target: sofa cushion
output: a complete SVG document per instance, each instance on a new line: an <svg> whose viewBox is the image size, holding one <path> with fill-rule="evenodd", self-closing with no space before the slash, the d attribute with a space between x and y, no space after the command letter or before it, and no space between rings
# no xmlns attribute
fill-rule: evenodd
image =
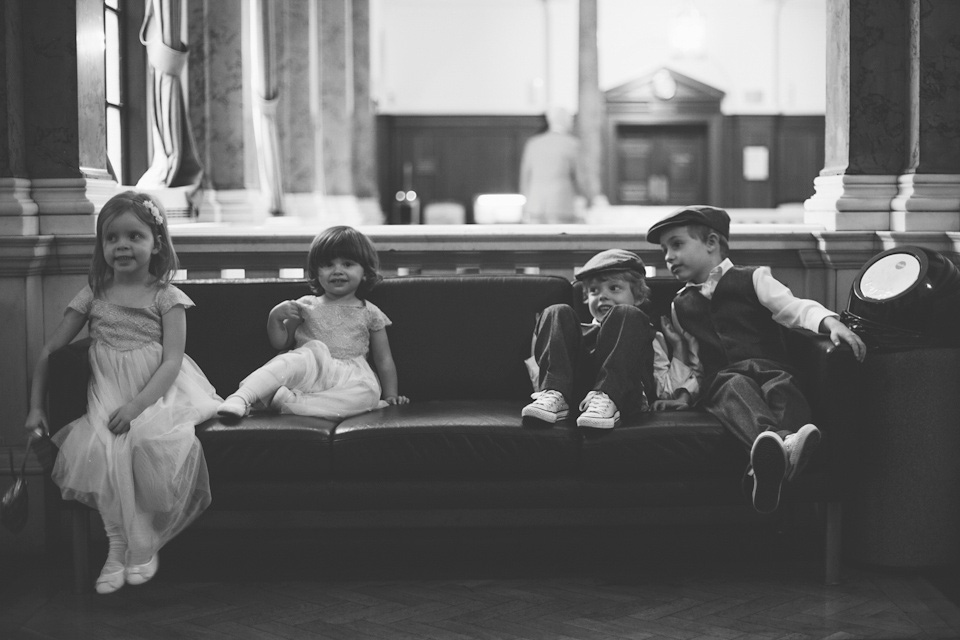
<svg viewBox="0 0 960 640"><path fill-rule="evenodd" d="M320 478L330 475L332 468L330 444L335 422L317 418L256 412L242 420L225 421L219 418L213 418L196 427L196 433L202 445L212 482L237 479L267 479L272 480Z"/></svg>
<svg viewBox="0 0 960 640"><path fill-rule="evenodd" d="M744 470L748 460L746 448L723 428L715 418L703 412L681 411L677 412L651 412L623 421L614 429L605 431L595 430L585 431L582 446L582 467L586 476L648 478L669 480L681 478L693 479L714 476L736 477Z"/></svg>
<svg viewBox="0 0 960 640"><path fill-rule="evenodd" d="M437 477L547 477L577 472L580 435L570 420L556 425L524 425L520 415L522 403L497 400L437 400L392 407L346 419L337 426L332 438L334 466L337 477L396 478Z"/></svg>

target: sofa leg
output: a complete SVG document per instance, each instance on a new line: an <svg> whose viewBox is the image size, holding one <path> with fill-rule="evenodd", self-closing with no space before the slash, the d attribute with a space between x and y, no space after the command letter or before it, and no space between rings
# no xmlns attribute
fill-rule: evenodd
<svg viewBox="0 0 960 640"><path fill-rule="evenodd" d="M825 540L825 585L840 585L841 543L841 530L842 510L840 502L828 502L827 506Z"/></svg>
<svg viewBox="0 0 960 640"><path fill-rule="evenodd" d="M82 507L74 507L72 511L72 533L74 588L76 593L85 593L89 587L89 511Z"/></svg>

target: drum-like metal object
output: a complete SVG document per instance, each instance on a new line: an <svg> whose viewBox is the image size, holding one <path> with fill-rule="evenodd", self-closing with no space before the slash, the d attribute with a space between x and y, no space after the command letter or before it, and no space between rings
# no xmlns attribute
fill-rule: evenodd
<svg viewBox="0 0 960 640"><path fill-rule="evenodd" d="M954 264L940 253L917 246L904 246L882 252L867 262L854 281L846 310L841 317L870 347L896 349L929 346L960 346L960 272Z"/></svg>

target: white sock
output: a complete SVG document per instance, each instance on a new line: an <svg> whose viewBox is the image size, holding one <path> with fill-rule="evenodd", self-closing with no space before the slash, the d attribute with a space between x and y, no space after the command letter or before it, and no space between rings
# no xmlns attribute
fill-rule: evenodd
<svg viewBox="0 0 960 640"><path fill-rule="evenodd" d="M236 396L244 400L248 406L260 401L267 405L270 401L278 388L282 385L275 375L267 369L261 368L250 374L244 381L240 388L231 395Z"/></svg>
<svg viewBox="0 0 960 640"><path fill-rule="evenodd" d="M113 523L104 523L105 529L109 544L107 558L103 568L102 573L113 573L123 569L126 561L127 545L121 526Z"/></svg>
<svg viewBox="0 0 960 640"><path fill-rule="evenodd" d="M156 551L155 538L152 528L148 525L144 516L140 516L134 520L129 548L129 565L138 565L145 564L150 561Z"/></svg>

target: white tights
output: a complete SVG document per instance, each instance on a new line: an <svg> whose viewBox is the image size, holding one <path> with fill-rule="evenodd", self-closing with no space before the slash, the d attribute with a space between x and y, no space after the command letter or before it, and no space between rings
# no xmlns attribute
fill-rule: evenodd
<svg viewBox="0 0 960 640"><path fill-rule="evenodd" d="M108 541L108 555L102 573L114 573L124 568L126 560L127 544L123 534L123 530L120 525L108 522L104 522L105 529Z"/></svg>
<svg viewBox="0 0 960 640"><path fill-rule="evenodd" d="M231 395L242 398L249 406L259 401L268 406L276 391L282 386L286 386L291 377L291 363L287 362L282 356L278 356L250 374L243 382L239 389Z"/></svg>

